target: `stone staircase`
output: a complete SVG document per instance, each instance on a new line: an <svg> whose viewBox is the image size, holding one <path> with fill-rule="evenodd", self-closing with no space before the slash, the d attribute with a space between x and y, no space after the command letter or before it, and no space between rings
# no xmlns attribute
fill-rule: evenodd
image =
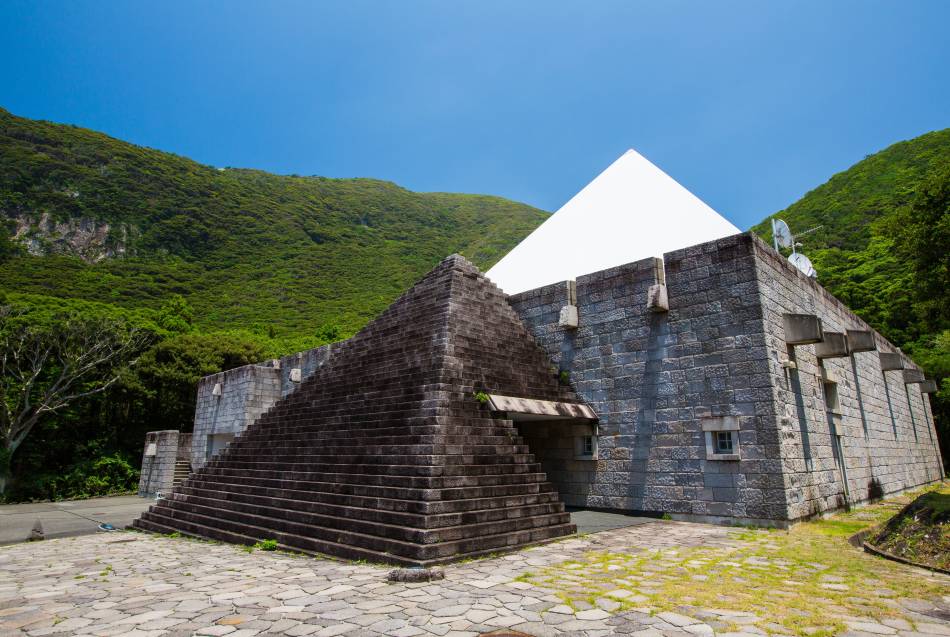
<svg viewBox="0 0 950 637"><path fill-rule="evenodd" d="M173 488L179 486L187 479L191 472L191 465L189 461L185 460L177 460L174 467L173 474Z"/></svg>
<svg viewBox="0 0 950 637"><path fill-rule="evenodd" d="M561 501L510 420L496 417L474 395L478 391L566 402L581 402L574 393L559 383L548 358L535 344L501 292L464 259L455 255L447 259L356 336L341 345L338 354L294 392L276 404L223 451L134 522L137 528L164 533L177 532L242 544L273 538L286 549L380 562L424 566L550 540L575 532Z"/></svg>

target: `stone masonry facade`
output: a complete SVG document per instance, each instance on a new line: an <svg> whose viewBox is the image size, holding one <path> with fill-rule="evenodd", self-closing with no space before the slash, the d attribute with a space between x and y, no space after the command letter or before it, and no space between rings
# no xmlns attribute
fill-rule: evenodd
<svg viewBox="0 0 950 637"><path fill-rule="evenodd" d="M913 362L825 290L755 236L744 233L605 270L508 297L508 301L561 375L598 414L597 424L537 419L516 422L519 432L568 506L668 514L682 519L779 525L941 479L942 464L927 393L903 374L918 374ZM241 433L328 361L341 343L207 377L200 382L191 455L194 470L206 463L215 436ZM827 343L790 345L784 317L791 314L817 318L828 338L865 335L866 345L827 357ZM882 370L882 354L896 359L905 370Z"/></svg>
<svg viewBox="0 0 950 637"><path fill-rule="evenodd" d="M225 440L241 433L279 400L292 392L326 362L338 345L332 344L257 364L244 366L205 377L199 382L191 454L191 462L194 469L202 467L210 457L212 448L212 437L218 436Z"/></svg>
<svg viewBox="0 0 950 637"><path fill-rule="evenodd" d="M538 341L598 414L596 454L584 459L567 438L579 434L566 424L524 425L521 431L569 506L672 514L678 518L780 524L941 479L942 466L928 399L917 384L905 384L901 371L881 372L880 352L898 353L910 369L914 364L814 281L803 275L772 249L751 234L741 234L591 274L509 297L510 301ZM813 345L791 347L785 343L783 316L788 313L816 314L828 332L851 330L871 331L877 349L819 361ZM711 454L714 437L721 431L733 436L734 454ZM564 325L565 307L573 305L577 325ZM836 405L828 407L825 390L836 392Z"/></svg>

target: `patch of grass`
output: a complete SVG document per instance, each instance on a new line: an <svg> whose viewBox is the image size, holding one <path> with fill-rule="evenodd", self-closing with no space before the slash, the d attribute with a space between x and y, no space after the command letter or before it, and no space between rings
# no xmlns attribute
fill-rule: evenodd
<svg viewBox="0 0 950 637"><path fill-rule="evenodd" d="M788 530L745 528L730 531L730 542L660 551L628 552L592 552L533 573L524 573L518 579L549 589L569 607L582 600L592 604L615 588L632 592L628 599L617 599L623 609L648 607L656 611L684 611L684 607L748 612L756 616L755 625L767 632L817 636L834 634L847 628L839 618L846 615L871 617L879 620L903 616L895 598L930 598L946 593L945 584L853 548L846 537L893 513L893 501L797 525Z"/></svg>
<svg viewBox="0 0 950 637"><path fill-rule="evenodd" d="M943 569L950 569L950 485L943 488L925 493L906 506L884 525L881 530L868 539L873 545L894 555L919 563Z"/></svg>
<svg viewBox="0 0 950 637"><path fill-rule="evenodd" d="M257 549L264 551L276 551L278 548L278 544L277 540L273 539L268 539L257 542L252 548Z"/></svg>

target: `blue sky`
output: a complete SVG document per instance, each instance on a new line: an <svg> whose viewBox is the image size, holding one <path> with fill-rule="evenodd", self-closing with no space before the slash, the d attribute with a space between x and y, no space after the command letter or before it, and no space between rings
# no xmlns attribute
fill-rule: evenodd
<svg viewBox="0 0 950 637"><path fill-rule="evenodd" d="M343 2L4 2L0 4L0 106L22 116L76 124L218 166L254 167L280 173L378 177L415 190L491 193L555 210L627 148L634 147L743 229L781 208L865 156L896 141L950 125L950 1L652 2L347 1Z"/></svg>

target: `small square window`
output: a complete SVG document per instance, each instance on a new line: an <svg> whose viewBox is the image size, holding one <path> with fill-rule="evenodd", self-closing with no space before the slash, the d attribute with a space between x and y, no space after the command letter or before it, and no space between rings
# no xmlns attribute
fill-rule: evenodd
<svg viewBox="0 0 950 637"><path fill-rule="evenodd" d="M596 435L580 434L574 437L574 460L595 461L598 457L598 444Z"/></svg>
<svg viewBox="0 0 950 637"><path fill-rule="evenodd" d="M721 431L715 432L716 436L716 445L715 449L717 454L730 454L734 451L732 432L730 431Z"/></svg>
<svg viewBox="0 0 950 637"><path fill-rule="evenodd" d="M582 455L589 456L593 456L594 452L594 442L592 436L584 436L582 442Z"/></svg>

